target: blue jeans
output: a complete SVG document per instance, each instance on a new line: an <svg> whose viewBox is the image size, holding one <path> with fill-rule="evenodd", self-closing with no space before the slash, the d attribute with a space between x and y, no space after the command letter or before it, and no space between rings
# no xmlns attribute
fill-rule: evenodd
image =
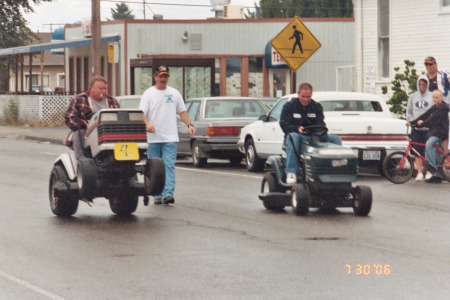
<svg viewBox="0 0 450 300"><path fill-rule="evenodd" d="M175 166L177 151L177 142L170 142L166 143L148 143L147 158L157 157L162 158L165 166L165 184L164 189L162 194L156 195L151 195L155 198L159 198L167 196L173 196L175 187Z"/></svg>
<svg viewBox="0 0 450 300"><path fill-rule="evenodd" d="M442 177L440 173L437 170L437 165L441 163L442 158L441 154L437 152L434 146L437 144L442 142L443 141L439 138L435 136L431 136L427 139L425 149L425 157L428 165L429 165L435 169L433 170L428 170L433 173L434 176L438 177Z"/></svg>
<svg viewBox="0 0 450 300"><path fill-rule="evenodd" d="M301 134L295 132L287 135L285 139L286 151L286 160L285 173L294 173L296 174L300 171L300 167L298 159L295 153L300 154L300 150L301 146L304 142L311 142L311 136L303 135L299 135ZM332 134L325 135L323 140L325 140L333 144L342 145L342 142L340 137L336 135ZM292 146L291 139L288 137L291 136L293 140L293 144ZM295 151L293 150L295 146Z"/></svg>

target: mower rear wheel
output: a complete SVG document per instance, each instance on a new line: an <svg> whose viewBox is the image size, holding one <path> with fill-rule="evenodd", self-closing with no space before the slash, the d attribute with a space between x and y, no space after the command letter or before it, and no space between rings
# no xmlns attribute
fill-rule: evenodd
<svg viewBox="0 0 450 300"><path fill-rule="evenodd" d="M261 193L265 194L268 193L279 192L279 186L276 180L274 173L268 173L264 174L263 179L261 185ZM282 211L284 208L284 206L271 205L266 202L266 201L262 200L263 204L264 207L268 210L278 211Z"/></svg>
<svg viewBox="0 0 450 300"><path fill-rule="evenodd" d="M165 167L164 163L162 159L157 157L153 157L148 159L147 160L145 170L144 182L147 195L157 195L162 193L164 189L165 183Z"/></svg>
<svg viewBox="0 0 450 300"><path fill-rule="evenodd" d="M54 166L51 172L49 183L49 194L50 206L52 211L56 216L63 217L67 217L72 215L76 213L78 206L78 200L76 197L68 195L64 197L55 195L55 188L58 184L62 183L66 184L69 180L64 169L60 166Z"/></svg>
<svg viewBox="0 0 450 300"><path fill-rule="evenodd" d="M308 188L302 184L296 184L292 186L291 197L291 204L293 212L297 215L304 215L308 213L309 211L310 196Z"/></svg>

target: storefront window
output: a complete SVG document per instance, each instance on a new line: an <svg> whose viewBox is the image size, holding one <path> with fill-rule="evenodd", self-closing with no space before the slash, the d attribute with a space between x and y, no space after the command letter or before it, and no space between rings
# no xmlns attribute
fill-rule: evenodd
<svg viewBox="0 0 450 300"><path fill-rule="evenodd" d="M255 97L259 97L263 96L263 58L258 57L250 57L249 60L249 84L248 88L249 92L249 96Z"/></svg>
<svg viewBox="0 0 450 300"><path fill-rule="evenodd" d="M134 94L137 95L142 95L145 90L152 86L152 78L153 80L152 73L152 67L137 67L135 68L134 69Z"/></svg>
<svg viewBox="0 0 450 300"><path fill-rule="evenodd" d="M185 67L185 94L184 96L186 100L193 97L197 97L210 96L211 94L211 67Z"/></svg>
<svg viewBox="0 0 450 300"><path fill-rule="evenodd" d="M240 96L241 94L241 59L239 58L227 58L226 61L226 95L229 96Z"/></svg>
<svg viewBox="0 0 450 300"><path fill-rule="evenodd" d="M273 76L272 89L272 95L270 96L278 98L288 93L287 88L287 78L288 74L289 74L287 69L283 69L279 68L281 69L273 69L273 73L272 71Z"/></svg>
<svg viewBox="0 0 450 300"><path fill-rule="evenodd" d="M178 90L185 100L196 97L210 96L214 94L212 84L214 84L213 80L214 64L214 59L182 60L175 61L163 60L136 60L131 62L132 68L132 94L139 95L154 84L153 77L153 69L151 65L167 65L170 70L170 78L168 85Z"/></svg>

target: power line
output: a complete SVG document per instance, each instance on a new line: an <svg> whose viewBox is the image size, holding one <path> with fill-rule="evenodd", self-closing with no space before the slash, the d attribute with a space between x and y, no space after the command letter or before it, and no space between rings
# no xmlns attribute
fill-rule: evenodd
<svg viewBox="0 0 450 300"><path fill-rule="evenodd" d="M144 1L147 5L151 4L153 5L172 6L177 6L196 7L203 7L212 8L212 6L211 5L199 4L194 4L176 3L172 3L154 2L150 2ZM134 1L114 0L99 0L102 2L122 3L129 4L127 3L134 4L142 4L143 1ZM248 9L256 8L253 6L244 6L244 8L250 8Z"/></svg>

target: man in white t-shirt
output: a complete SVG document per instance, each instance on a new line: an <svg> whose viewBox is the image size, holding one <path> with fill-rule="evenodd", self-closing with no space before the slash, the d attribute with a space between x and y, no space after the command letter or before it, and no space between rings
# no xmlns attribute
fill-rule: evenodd
<svg viewBox="0 0 450 300"><path fill-rule="evenodd" d="M175 180L175 166L177 150L177 142L179 141L177 125L177 113L183 122L188 126L191 136L195 135L195 130L187 113L183 98L177 90L167 85L170 75L168 66L159 66L154 73L154 79L156 84L145 91L141 98L139 108L143 111L145 116L144 120L146 124L148 148L147 157L160 157L164 161L165 167L165 186L162 194L156 195L152 195L154 199L154 204L170 204L175 202L174 198Z"/></svg>

